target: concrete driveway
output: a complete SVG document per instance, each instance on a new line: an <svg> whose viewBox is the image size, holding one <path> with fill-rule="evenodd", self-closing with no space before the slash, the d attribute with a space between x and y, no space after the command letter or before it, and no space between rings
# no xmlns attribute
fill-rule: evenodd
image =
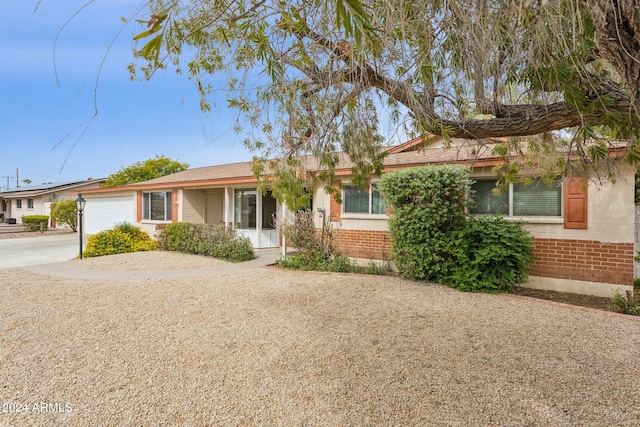
<svg viewBox="0 0 640 427"><path fill-rule="evenodd" d="M12 239L4 239L0 240L0 268L8 268L21 267L66 261L75 258L79 253L79 237L77 233L60 235L31 237ZM86 243L86 236L84 236L83 243Z"/></svg>

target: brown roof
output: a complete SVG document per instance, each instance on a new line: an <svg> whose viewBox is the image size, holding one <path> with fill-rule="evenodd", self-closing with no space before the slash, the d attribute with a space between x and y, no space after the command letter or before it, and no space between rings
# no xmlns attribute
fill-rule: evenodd
<svg viewBox="0 0 640 427"><path fill-rule="evenodd" d="M426 146L419 146L420 139L415 139L407 143L386 150L389 154L384 158L385 172L406 167L430 164L463 164L473 166L495 165L499 161L491 152L493 141L483 141L479 144L474 140L453 139L449 148L427 142ZM168 188L198 188L225 185L256 184L257 180L252 174L252 161L195 168L150 180L133 184L117 187L86 190L85 194L119 191L135 191ZM349 175L354 164L345 153L339 153L339 161L335 169L337 175ZM320 168L318 159L313 156L306 156L301 159L305 169L310 172L318 172Z"/></svg>
<svg viewBox="0 0 640 427"><path fill-rule="evenodd" d="M445 144L441 137L433 137L424 142L418 138L386 150L388 154L384 160L384 171L387 172L412 166L417 166L431 164L458 164L473 167L493 166L501 162L501 158L491 152L500 138L482 140L454 139ZM122 191L135 191L157 189L182 188L203 188L216 186L254 184L258 182L252 172L252 162L241 162L229 164L195 168L154 179L133 184L118 187L83 190L86 194ZM335 169L335 173L342 176L349 175L354 164L345 153L339 153L339 161ZM301 160L305 170L309 172L320 172L320 167L318 158L311 156L304 156Z"/></svg>

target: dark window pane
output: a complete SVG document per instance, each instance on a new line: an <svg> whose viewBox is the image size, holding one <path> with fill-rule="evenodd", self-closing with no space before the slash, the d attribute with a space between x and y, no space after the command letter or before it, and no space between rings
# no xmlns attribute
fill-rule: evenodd
<svg viewBox="0 0 640 427"><path fill-rule="evenodd" d="M344 213L369 213L369 193L355 186L351 185L345 185L344 188Z"/></svg>
<svg viewBox="0 0 640 427"><path fill-rule="evenodd" d="M275 225L274 216L276 213L277 208L276 199L272 195L271 191L266 191L262 197L262 229L276 229Z"/></svg>
<svg viewBox="0 0 640 427"><path fill-rule="evenodd" d="M371 213L374 214L384 214L387 207L386 201L384 197L380 193L377 188L377 184L371 184L372 192L372 199L371 204L372 202Z"/></svg>
<svg viewBox="0 0 640 427"><path fill-rule="evenodd" d="M172 192L166 192L166 199L165 216L165 220L167 221L171 221L172 219Z"/></svg>
<svg viewBox="0 0 640 427"><path fill-rule="evenodd" d="M161 192L153 192L150 196L150 219L152 220L163 221L165 218L165 193Z"/></svg>
<svg viewBox="0 0 640 427"><path fill-rule="evenodd" d="M496 185L496 180L481 180L474 183L471 188L474 192L474 206L470 208L470 212L474 214L494 214L509 215L509 197L508 190L498 195L493 194L493 190Z"/></svg>

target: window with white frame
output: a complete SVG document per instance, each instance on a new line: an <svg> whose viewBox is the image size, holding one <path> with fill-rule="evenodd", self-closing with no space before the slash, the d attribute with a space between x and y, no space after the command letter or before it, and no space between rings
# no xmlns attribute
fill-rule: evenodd
<svg viewBox="0 0 640 427"><path fill-rule="evenodd" d="M22 199L16 199L16 209L22 209Z"/></svg>
<svg viewBox="0 0 640 427"><path fill-rule="evenodd" d="M2 212L7 212L8 208L8 204L6 199L5 201L3 198L2 203Z"/></svg>
<svg viewBox="0 0 640 427"><path fill-rule="evenodd" d="M496 214L517 217L539 216L562 217L562 186L560 182L550 185L545 183L539 178L535 178L530 185L519 183L509 185L508 190L496 195L493 191L496 187L496 179L480 179L471 186L474 193L474 203L469 212L475 214Z"/></svg>
<svg viewBox="0 0 640 427"><path fill-rule="evenodd" d="M257 230L257 189L235 189L235 211L234 215L236 228L248 230Z"/></svg>
<svg viewBox="0 0 640 427"><path fill-rule="evenodd" d="M34 207L34 199L32 198L28 198L27 201L27 209L33 209Z"/></svg>
<svg viewBox="0 0 640 427"><path fill-rule="evenodd" d="M166 192L143 192L143 220L160 221L172 221L172 194L171 190Z"/></svg>
<svg viewBox="0 0 640 427"><path fill-rule="evenodd" d="M380 214L384 214L387 206L384 198L378 190L376 183L372 183L366 191L354 185L344 185L343 198L343 207L344 213Z"/></svg>

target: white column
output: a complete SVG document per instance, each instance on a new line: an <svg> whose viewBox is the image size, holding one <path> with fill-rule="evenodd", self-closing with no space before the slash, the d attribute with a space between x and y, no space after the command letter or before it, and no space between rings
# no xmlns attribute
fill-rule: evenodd
<svg viewBox="0 0 640 427"><path fill-rule="evenodd" d="M223 212L224 218L225 226L229 226L230 223L229 218L230 207L229 200L229 190L226 186L224 189L224 214Z"/></svg>
<svg viewBox="0 0 640 427"><path fill-rule="evenodd" d="M285 203L281 203L282 210L281 219L279 222L281 228L282 236L282 257L286 256L287 251L286 242L286 237L284 233L285 228L286 230L287 222L287 208Z"/></svg>

